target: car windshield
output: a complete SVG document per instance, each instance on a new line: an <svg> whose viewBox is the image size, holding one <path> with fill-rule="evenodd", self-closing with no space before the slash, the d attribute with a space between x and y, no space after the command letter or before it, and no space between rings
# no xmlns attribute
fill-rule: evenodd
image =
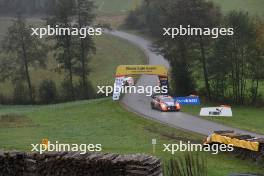
<svg viewBox="0 0 264 176"><path fill-rule="evenodd" d="M169 102L174 103L174 99L170 98L162 98L162 101L167 102Z"/></svg>

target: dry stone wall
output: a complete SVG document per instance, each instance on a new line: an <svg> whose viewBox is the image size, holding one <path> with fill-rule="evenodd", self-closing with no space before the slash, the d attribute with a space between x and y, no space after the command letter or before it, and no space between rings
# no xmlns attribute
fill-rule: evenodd
<svg viewBox="0 0 264 176"><path fill-rule="evenodd" d="M82 155L78 153L73 152L51 153L46 153L41 155L36 153L8 152L0 151L0 176L159 176L162 172L160 160L154 157L142 154L128 155L124 155L105 153L89 153Z"/></svg>

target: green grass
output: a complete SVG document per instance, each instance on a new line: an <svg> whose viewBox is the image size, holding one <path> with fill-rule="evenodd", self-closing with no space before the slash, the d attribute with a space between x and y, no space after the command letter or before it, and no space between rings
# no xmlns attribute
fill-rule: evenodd
<svg viewBox="0 0 264 176"><path fill-rule="evenodd" d="M97 10L99 15L113 15L111 16L126 14L131 10L138 6L142 0L95 0L96 4L97 4L98 10ZM221 6L224 12L226 12L232 10L244 10L254 15L257 15L264 16L264 4L263 0L211 0Z"/></svg>
<svg viewBox="0 0 264 176"><path fill-rule="evenodd" d="M98 14L101 15L121 15L126 14L131 10L135 8L140 4L142 0L95 0L95 2L98 8L97 9Z"/></svg>
<svg viewBox="0 0 264 176"><path fill-rule="evenodd" d="M252 14L254 15L258 15L264 17L264 1L262 0L213 0L211 1L215 2L222 7L223 11L226 12L230 11L231 10L243 10L247 11Z"/></svg>
<svg viewBox="0 0 264 176"><path fill-rule="evenodd" d="M232 107L233 117L200 117L202 118L227 125L230 126L250 131L258 133L264 134L264 126L263 128L264 120L263 116L264 110L264 108L258 108L243 106L236 106ZM182 111L198 116L200 111L201 107L220 106L218 105L206 105L204 104L200 106L184 106Z"/></svg>
<svg viewBox="0 0 264 176"><path fill-rule="evenodd" d="M94 85L94 86L99 85L112 85L114 82L114 77L117 66L123 64L127 65L138 64L143 64L147 62L145 55L142 50L128 42L122 39L107 35L105 35L105 36L97 38L97 54L93 58L90 63L91 72L90 79Z"/></svg>
<svg viewBox="0 0 264 176"><path fill-rule="evenodd" d="M0 116L11 113L13 117L17 114L17 118L21 117L29 119L31 124L16 127L4 126L0 126L0 148L7 150L16 150L31 151L31 143L40 143L43 138L47 138L52 142L58 141L61 143L94 143L98 143L102 144L103 152L126 153L141 153L152 154L151 138L156 138L158 142L156 155L164 160L181 155L183 154L179 152L172 156L168 153L162 152L162 144L177 143L181 140L187 141L188 140L198 143L202 142L203 137L199 135L174 129L149 120L144 119L123 109L118 103L108 99L98 99L100 100L82 101L55 105L39 106L0 106ZM230 154L222 154L214 155L207 153L201 154L206 157L208 161L209 173L210 176L221 176L236 172L240 172L263 173L263 171L250 161L241 160ZM18 120L17 123L22 122Z"/></svg>
<svg viewBox="0 0 264 176"><path fill-rule="evenodd" d="M114 78L115 70L118 65L125 64L142 64L146 62L146 59L144 54L139 48L128 42L122 39L121 39L108 35L94 37L97 50L96 54L92 56L89 65L91 72L89 76L89 79L94 87L95 89L97 85L109 85L114 83ZM37 69L31 68L30 73L34 87L38 87L41 81L45 79L51 79L56 82L58 88L65 77L62 71L62 73L55 72L55 68L57 68L57 63L54 58L52 53L50 52L47 59L47 68L43 69ZM13 91L13 85L9 82L2 82L0 85L0 93L10 96ZM9 18L0 18L0 39L5 33L7 28L11 23ZM29 23L39 24L39 21L34 19L30 19ZM75 76L75 82L77 79Z"/></svg>

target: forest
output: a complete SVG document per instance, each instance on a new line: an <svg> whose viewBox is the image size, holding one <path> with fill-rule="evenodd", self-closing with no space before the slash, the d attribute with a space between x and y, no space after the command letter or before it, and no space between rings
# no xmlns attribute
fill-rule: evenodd
<svg viewBox="0 0 264 176"><path fill-rule="evenodd" d="M240 104L263 105L264 87L263 88L264 78L264 23L262 17L254 16L245 11L237 10L233 10L224 14L219 6L213 2L204 0L166 0L162 1L156 0L146 1L139 7L131 12L126 19L126 28L139 30L143 33L151 36L155 42L157 52L165 56L170 63L171 67L172 89L173 94L177 96L186 96L195 93L200 95L211 101L226 103ZM181 26L186 27L191 26L195 28L234 28L234 35L224 36L213 38L209 36L201 35L177 35L173 40L171 36L163 36L164 28L171 28Z"/></svg>

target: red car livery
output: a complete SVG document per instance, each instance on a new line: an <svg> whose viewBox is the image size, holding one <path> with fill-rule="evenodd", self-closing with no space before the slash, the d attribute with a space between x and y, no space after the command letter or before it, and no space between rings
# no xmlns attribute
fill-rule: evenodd
<svg viewBox="0 0 264 176"><path fill-rule="evenodd" d="M152 109L156 109L164 112L169 111L180 111L181 107L179 103L172 98L171 96L165 95L154 95L152 96L151 107Z"/></svg>

